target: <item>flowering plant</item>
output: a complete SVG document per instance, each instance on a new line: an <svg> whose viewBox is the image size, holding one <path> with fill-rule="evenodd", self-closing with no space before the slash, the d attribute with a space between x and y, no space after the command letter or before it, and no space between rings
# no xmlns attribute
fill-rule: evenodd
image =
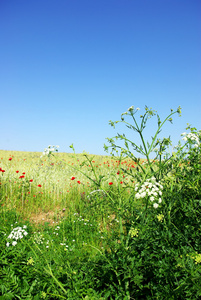
<svg viewBox="0 0 201 300"><path fill-rule="evenodd" d="M57 152L58 152L58 151L59 146L58 145L56 146L52 145L54 146L50 145L48 147L44 149L43 155L45 155L49 156L54 153Z"/></svg>
<svg viewBox="0 0 201 300"><path fill-rule="evenodd" d="M6 244L7 247L9 247L11 243L12 245L13 246L17 245L17 241L20 239L21 239L28 234L26 230L24 230L28 227L25 225L22 226L24 227L17 227L12 230L8 237L8 241L9 240Z"/></svg>
<svg viewBox="0 0 201 300"><path fill-rule="evenodd" d="M125 134L121 134L117 133L115 137L107 139L111 146L104 145L105 150L108 151L109 147L112 148L111 154L118 153L120 149L120 155L128 156L130 158L138 165L138 168L141 172L138 177L139 180L143 181L151 175L155 177L159 180L163 177L163 172L162 172L165 162L171 158L166 156L166 152L167 148L171 145L170 137L161 139L157 137L161 131L164 124L168 121L172 123L172 116L177 113L181 116L181 107L179 106L175 112L171 108L171 113L162 121L157 113L157 129L155 133L151 138L151 142L145 143L143 132L147 125L147 121L151 118L156 115L156 111L151 108L149 109L146 105L144 115L140 115L141 122L138 124L135 114L141 109L131 106L127 111L121 114L121 121L110 121L109 124L115 129L115 124L122 123L126 125L126 127L132 130L137 133L140 137L142 144L138 146L134 141L132 141L125 136ZM136 157L133 151L138 153L142 156L146 158L146 165L141 164L140 159ZM133 125L125 120L125 116L131 117ZM116 140L123 141L124 146L117 145ZM154 159L149 158L151 153L155 153ZM158 169L152 165L157 163L158 165ZM133 172L130 172L131 177ZM132 147L132 150L129 148ZM126 170L123 171L127 172Z"/></svg>
<svg viewBox="0 0 201 300"><path fill-rule="evenodd" d="M156 181L155 177L150 178L152 179L148 179L141 185L140 186L138 182L135 186L135 190L137 193L135 194L135 198L138 199L143 199L147 198L147 201L148 199L150 203L152 203L154 208L158 208L159 205L162 201L161 197L162 195L163 185L157 182Z"/></svg>

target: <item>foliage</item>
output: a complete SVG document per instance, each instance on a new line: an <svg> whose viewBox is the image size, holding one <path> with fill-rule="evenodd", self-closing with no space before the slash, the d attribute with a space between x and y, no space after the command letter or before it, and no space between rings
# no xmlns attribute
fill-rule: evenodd
<svg viewBox="0 0 201 300"><path fill-rule="evenodd" d="M149 145L144 143L143 131L149 118L157 113L151 109L145 108L145 114L141 116L141 125L137 124L135 113L140 110L132 107L120 117L122 122L141 136L142 142L141 147L130 141L123 135L117 135L117 139L124 140L125 148L116 145L113 138L108 140L115 154L120 149L120 157L93 157L85 154L79 155L65 155L57 152L58 147L49 146L41 158L39 154L31 154L25 158L25 153L15 153L9 156L6 152L1 152L1 182L0 186L1 200L0 225L0 295L5 299L137 299L201 299L201 160L200 131L188 125L187 129L189 133L182 133L182 139L169 155L165 152L170 145L170 138L159 140L158 135L166 121L172 122L172 115L180 112L180 108L173 112L162 122L158 116L158 128ZM137 159L132 150L138 151L147 157L144 161ZM134 122L134 126L124 120L125 116L130 116ZM156 152L155 159L150 159L151 150ZM113 126L119 122L112 122ZM69 147L74 150L73 145Z"/></svg>

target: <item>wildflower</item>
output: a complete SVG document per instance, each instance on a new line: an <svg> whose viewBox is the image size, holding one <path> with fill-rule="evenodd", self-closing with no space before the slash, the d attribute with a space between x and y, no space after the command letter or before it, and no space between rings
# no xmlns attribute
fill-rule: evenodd
<svg viewBox="0 0 201 300"><path fill-rule="evenodd" d="M10 162L12 159L12 157L10 157L9 160Z"/></svg>
<svg viewBox="0 0 201 300"><path fill-rule="evenodd" d="M140 231L136 228L131 228L129 232L130 236L133 237L138 237L138 232Z"/></svg>
<svg viewBox="0 0 201 300"><path fill-rule="evenodd" d="M27 265L33 265L34 263L34 261L32 257L30 257L27 261Z"/></svg>
<svg viewBox="0 0 201 300"><path fill-rule="evenodd" d="M18 169L16 172L17 173L19 173Z"/></svg>
<svg viewBox="0 0 201 300"><path fill-rule="evenodd" d="M33 179L28 180L31 182L33 182Z"/></svg>
<svg viewBox="0 0 201 300"><path fill-rule="evenodd" d="M158 221L162 222L164 217L164 215L162 214L161 214L157 215L157 217Z"/></svg>
<svg viewBox="0 0 201 300"><path fill-rule="evenodd" d="M188 133L185 133L184 131L184 133L180 135L185 136L181 139L185 141L189 141L194 142L192 143L196 146L194 147L198 147L199 143L200 145L199 138L195 133L190 133L192 132Z"/></svg>
<svg viewBox="0 0 201 300"><path fill-rule="evenodd" d="M134 106L132 106L128 108L128 111L133 111L134 110Z"/></svg>
<svg viewBox="0 0 201 300"><path fill-rule="evenodd" d="M76 182L79 184L82 182L78 181Z"/></svg>
<svg viewBox="0 0 201 300"><path fill-rule="evenodd" d="M24 172L21 174L25 175L25 172Z"/></svg>
<svg viewBox="0 0 201 300"><path fill-rule="evenodd" d="M113 185L113 182L109 182L109 185Z"/></svg>
<svg viewBox="0 0 201 300"><path fill-rule="evenodd" d="M38 233L34 233L33 240L34 238L34 243L41 244L43 244L44 239L42 233L41 235L39 231Z"/></svg>
<svg viewBox="0 0 201 300"><path fill-rule="evenodd" d="M74 175L71 179L72 180L76 179L75 178Z"/></svg>
<svg viewBox="0 0 201 300"><path fill-rule="evenodd" d="M154 203L153 206L154 208L158 208L158 204L156 203Z"/></svg>
<svg viewBox="0 0 201 300"><path fill-rule="evenodd" d="M142 196L138 193L136 193L135 198L140 199L141 197Z"/></svg>
<svg viewBox="0 0 201 300"><path fill-rule="evenodd" d="M48 156L52 154L54 152L58 152L59 145L58 147L58 145L56 146L52 145L54 146L49 145L48 148L45 148L43 154L44 155L48 155Z"/></svg>
<svg viewBox="0 0 201 300"><path fill-rule="evenodd" d="M7 241L6 246L9 247L10 243L8 242Z"/></svg>
<svg viewBox="0 0 201 300"><path fill-rule="evenodd" d="M194 257L195 261L195 264L201 263L201 254L197 254L196 252L196 256Z"/></svg>
<svg viewBox="0 0 201 300"><path fill-rule="evenodd" d="M41 187L40 183L38 186L39 187Z"/></svg>
<svg viewBox="0 0 201 300"><path fill-rule="evenodd" d="M162 191L163 187L160 183L156 182L156 181L155 177L151 177L153 178L147 179L140 187L138 183L135 186L135 192L136 190L135 198L138 199L142 199L146 197L149 197L150 202L157 201L158 199L158 203L154 203L152 207L157 208L159 203L163 202L160 196L162 196Z"/></svg>
<svg viewBox="0 0 201 300"><path fill-rule="evenodd" d="M20 179L25 177L26 176L22 175L19 177Z"/></svg>

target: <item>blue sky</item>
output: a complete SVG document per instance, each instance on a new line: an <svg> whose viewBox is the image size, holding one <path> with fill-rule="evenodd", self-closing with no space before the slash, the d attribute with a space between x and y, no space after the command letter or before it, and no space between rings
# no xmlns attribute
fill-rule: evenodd
<svg viewBox="0 0 201 300"><path fill-rule="evenodd" d="M176 109L180 105L182 109L182 118L175 116L173 125L167 124L161 136L171 136L175 145L188 122L201 130L201 21L200 17L201 5L200 0L95 0L36 0L32 1L22 0L1 0L0 6L0 79L1 131L0 150L41 151L49 145L60 145L60 152L71 152L69 145L73 143L77 153L85 151L91 154L105 154L103 147L106 137L111 137L116 133L108 124L108 120L119 120L121 113L125 111L132 105L140 108L142 113L145 105L158 111L162 119L168 114L171 108ZM154 132L154 119L147 128L146 133L147 140ZM127 134L127 130L119 126L119 132ZM137 135L128 133L134 141Z"/></svg>

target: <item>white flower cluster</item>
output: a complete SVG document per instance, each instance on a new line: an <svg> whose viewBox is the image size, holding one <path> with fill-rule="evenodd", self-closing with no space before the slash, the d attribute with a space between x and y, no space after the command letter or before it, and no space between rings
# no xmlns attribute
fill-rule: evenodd
<svg viewBox="0 0 201 300"><path fill-rule="evenodd" d="M194 144L195 147L198 147L200 143L199 140L199 138L196 134L192 133L187 133L185 132L181 134L181 136L185 136L181 139L185 141L191 140Z"/></svg>
<svg viewBox="0 0 201 300"><path fill-rule="evenodd" d="M128 108L128 111L133 111L134 110L134 106L132 106ZM136 111L140 110L140 108L136 108Z"/></svg>
<svg viewBox="0 0 201 300"><path fill-rule="evenodd" d="M56 146L52 145L54 146L50 145L49 144L48 148L45 148L43 154L44 155L48 155L54 152L58 152L59 145L58 147L58 145Z"/></svg>
<svg viewBox="0 0 201 300"><path fill-rule="evenodd" d="M9 247L10 245L11 242L12 246L15 246L17 244L17 240L20 239L21 239L28 234L26 230L24 230L28 227L25 225L22 227L17 227L13 229L8 237L9 241L10 239L11 241L6 243L6 246Z"/></svg>
<svg viewBox="0 0 201 300"><path fill-rule="evenodd" d="M153 207L157 209L159 205L162 201L161 197L162 195L163 186L160 183L156 182L155 176L150 179L148 179L141 185L138 184L138 182L135 186L135 191L137 192L135 196L136 199L142 199L148 196L150 201L153 203Z"/></svg>
<svg viewBox="0 0 201 300"><path fill-rule="evenodd" d="M132 107L129 107L127 111L121 114L121 120L124 121L124 117L122 116L127 115L128 115L128 111L129 112L133 113L134 111L134 109L137 110L135 112L139 111L141 109L139 107L137 108L136 109L133 107L135 106L130 106Z"/></svg>
<svg viewBox="0 0 201 300"><path fill-rule="evenodd" d="M42 234L39 233L41 232L34 232L33 238L34 242L35 243L39 244L43 244L44 238Z"/></svg>

